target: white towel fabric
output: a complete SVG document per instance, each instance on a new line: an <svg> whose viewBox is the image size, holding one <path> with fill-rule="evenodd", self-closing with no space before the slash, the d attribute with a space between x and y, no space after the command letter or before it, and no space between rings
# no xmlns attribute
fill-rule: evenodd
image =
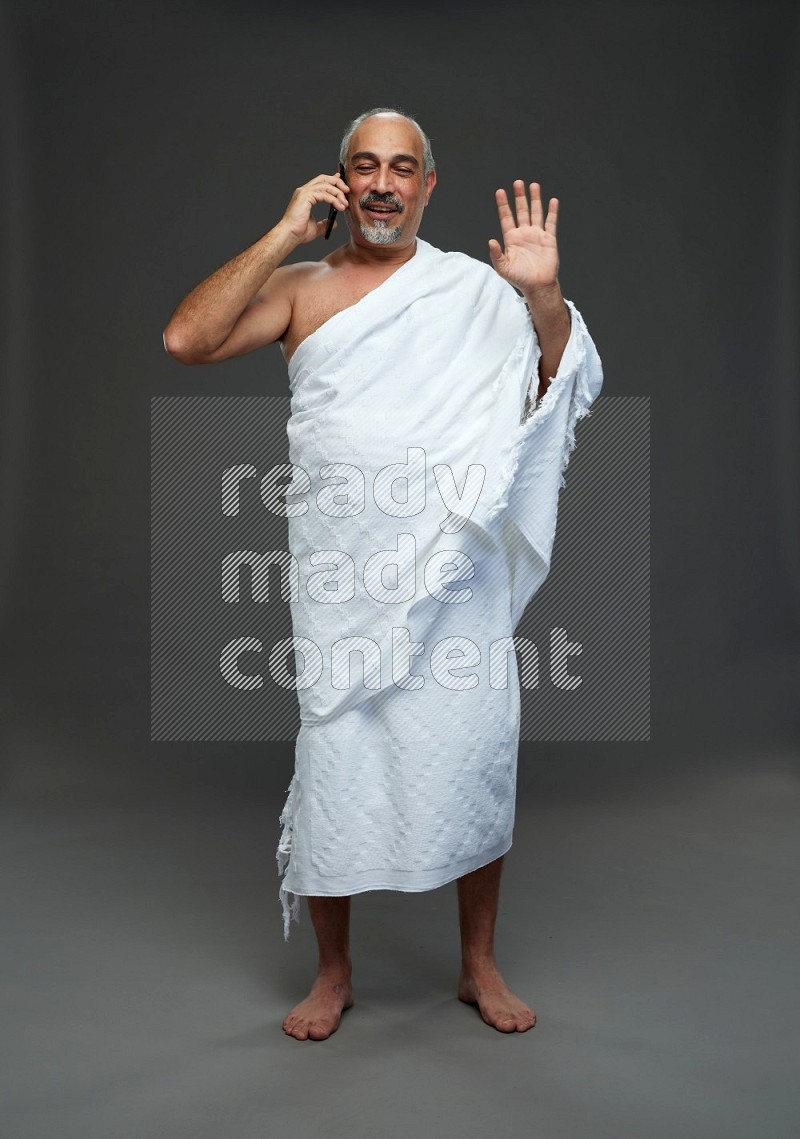
<svg viewBox="0 0 800 1139"><path fill-rule="evenodd" d="M289 363L292 413L287 427L293 476L289 496L289 543L299 570L299 592L291 605L301 724L277 853L285 940L302 895L348 895L374 889L421 891L437 887L492 861L510 848L513 830L520 715L518 671L511 638L526 605L547 575L555 532L558 497L579 417L586 415L602 384L601 362L579 312L570 300L571 333L557 373L540 403L536 401L540 349L526 303L491 267L460 253L445 252L418 238L414 256L357 303L337 313L298 346ZM396 564L381 566L380 551L394 551ZM342 647L359 650L337 658Z"/></svg>

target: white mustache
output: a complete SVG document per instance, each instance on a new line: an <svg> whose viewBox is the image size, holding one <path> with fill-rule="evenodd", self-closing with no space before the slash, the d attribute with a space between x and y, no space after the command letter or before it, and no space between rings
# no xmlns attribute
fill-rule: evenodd
<svg viewBox="0 0 800 1139"><path fill-rule="evenodd" d="M380 199L371 196L363 198L358 202L362 208L366 208L370 205L378 205L391 206L398 212L402 212L404 207L398 200L393 198L389 199Z"/></svg>

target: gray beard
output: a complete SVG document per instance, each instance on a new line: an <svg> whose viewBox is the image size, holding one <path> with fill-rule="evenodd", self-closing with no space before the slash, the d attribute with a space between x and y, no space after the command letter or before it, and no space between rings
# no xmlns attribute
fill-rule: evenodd
<svg viewBox="0 0 800 1139"><path fill-rule="evenodd" d="M359 223L362 236L368 241L374 244L381 245L388 245L398 240L402 232L402 224L396 225L390 228L388 221L383 221L377 220L371 224Z"/></svg>

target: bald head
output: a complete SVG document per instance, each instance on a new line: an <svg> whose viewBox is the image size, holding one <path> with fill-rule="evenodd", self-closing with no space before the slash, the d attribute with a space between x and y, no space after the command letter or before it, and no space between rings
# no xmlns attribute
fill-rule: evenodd
<svg viewBox="0 0 800 1139"><path fill-rule="evenodd" d="M426 178L429 172L435 169L435 162L433 157L429 138L415 119L398 108L386 107L376 107L364 112L355 118L348 126L343 134L340 146L339 160L346 166L351 143L354 135L361 125L371 119L384 120L387 124L393 120L399 119L411 124L418 139L420 151L418 156L421 161L423 178Z"/></svg>

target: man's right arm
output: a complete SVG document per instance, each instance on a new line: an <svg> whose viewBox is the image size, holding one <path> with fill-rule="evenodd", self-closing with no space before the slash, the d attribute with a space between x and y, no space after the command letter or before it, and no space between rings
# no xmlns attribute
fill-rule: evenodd
<svg viewBox="0 0 800 1139"><path fill-rule="evenodd" d="M178 306L163 333L164 347L169 354L184 364L212 363L245 354L281 338L288 328L292 311L290 283L296 266L277 267L299 244L312 240L323 232L327 222L313 220L312 207L319 202L334 204L339 211L347 207L346 185L338 175L321 175L295 191L282 220L254 244L224 265L190 292Z"/></svg>

